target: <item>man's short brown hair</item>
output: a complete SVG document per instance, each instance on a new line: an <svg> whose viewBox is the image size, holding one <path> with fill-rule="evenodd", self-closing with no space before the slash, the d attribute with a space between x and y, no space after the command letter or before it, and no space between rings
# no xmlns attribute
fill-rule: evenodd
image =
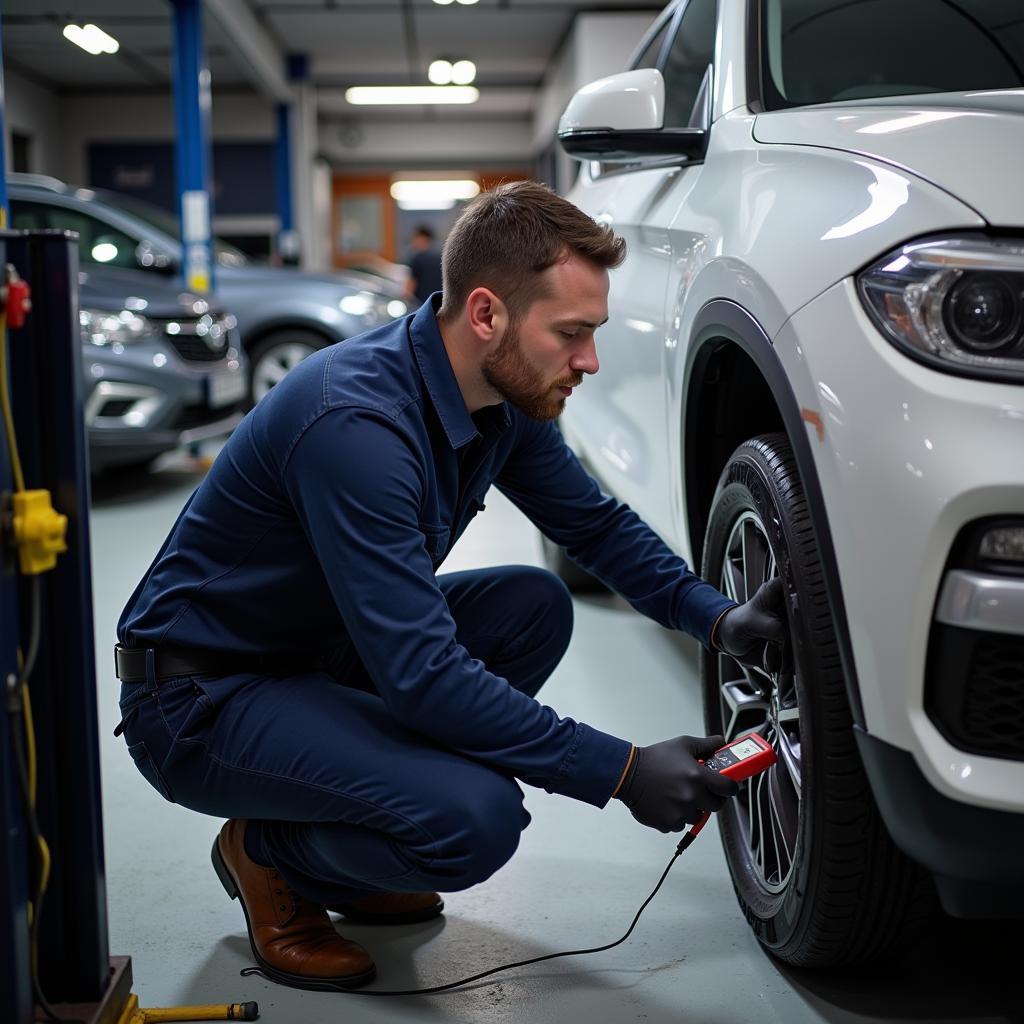
<svg viewBox="0 0 1024 1024"><path fill-rule="evenodd" d="M575 254L609 270L620 265L625 257L625 241L545 186L535 181L518 181L497 186L474 199L461 214L447 237L442 254L443 298L439 316L454 319L460 313L471 291L484 286L496 294L505 304L513 321L520 319L532 303L544 293L543 270Z"/></svg>

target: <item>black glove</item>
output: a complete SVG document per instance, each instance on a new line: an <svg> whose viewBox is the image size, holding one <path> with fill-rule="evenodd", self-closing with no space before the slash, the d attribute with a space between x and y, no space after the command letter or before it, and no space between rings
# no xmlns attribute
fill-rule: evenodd
<svg viewBox="0 0 1024 1024"><path fill-rule="evenodd" d="M760 665L771 670L778 667L780 649L787 636L787 627L785 601L786 593L782 577L775 577L761 585L750 600L727 611L718 622L715 639L717 649L741 661L750 662L760 659Z"/></svg>
<svg viewBox="0 0 1024 1024"><path fill-rule="evenodd" d="M721 809L725 800L739 792L736 781L703 766L697 760L710 758L725 743L722 735L703 738L683 736L644 747L637 747L629 771L616 796L640 823L665 833L681 831L689 824L696 823L704 811L712 812Z"/></svg>

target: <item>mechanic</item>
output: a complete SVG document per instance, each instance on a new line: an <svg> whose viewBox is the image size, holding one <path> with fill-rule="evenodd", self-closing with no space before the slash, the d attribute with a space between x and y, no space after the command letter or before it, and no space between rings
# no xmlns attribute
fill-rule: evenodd
<svg viewBox="0 0 1024 1024"><path fill-rule="evenodd" d="M227 820L213 845L213 864L229 895L240 897L255 958L273 980L306 988L362 986L376 974L370 954L335 931L328 909L359 922L403 923L431 918L444 909L439 893L466 889L487 879L511 857L529 820L519 782L602 807L615 795L643 825L677 832L736 792L736 784L699 764L724 741L682 736L644 747L565 717L534 699L568 647L572 624L572 601L563 583L550 572L521 565L434 575L494 483L552 540L646 615L731 656L756 659L785 635L781 581L773 580L740 606L697 577L631 510L603 493L564 443L554 423L572 389L598 370L594 334L607 317L609 272L625 258L625 242L540 184L520 181L481 195L462 212L444 248L444 287L414 315L315 353L291 372L245 417L186 506L119 619L116 660L121 687L122 732L140 772L166 799Z"/></svg>

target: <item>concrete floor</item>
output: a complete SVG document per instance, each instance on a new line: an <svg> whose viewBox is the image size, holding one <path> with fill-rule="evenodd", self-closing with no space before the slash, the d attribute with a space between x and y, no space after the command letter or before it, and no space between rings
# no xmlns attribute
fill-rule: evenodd
<svg viewBox="0 0 1024 1024"><path fill-rule="evenodd" d="M611 951L513 971L452 994L384 999L296 991L238 973L252 962L241 910L225 895L209 864L209 847L222 822L165 802L139 776L112 730L117 721L117 691L109 654L117 616L199 477L174 459L159 472L129 480L94 483L92 533L106 851L111 953L130 955L141 1006L159 1006L256 1000L267 1024L380 1021L551 1022L686 1021L707 1024L834 1022L1020 1022L1018 974L1024 945L1017 929L943 926L900 963L844 973L806 974L776 963L756 944L737 907L714 825L678 860L629 941ZM534 819L514 859L485 885L446 897L447 913L438 921L396 929L345 925L344 933L368 947L378 963L377 989L437 985L513 960L611 942L621 936L671 858L675 840L637 825L616 801L603 811L527 787L527 805ZM560 712L642 744L702 729L694 643L645 620L612 597L577 601L576 631L570 651L540 696ZM491 564L539 562L536 533L519 512L492 489L487 505L443 568L453 570Z"/></svg>

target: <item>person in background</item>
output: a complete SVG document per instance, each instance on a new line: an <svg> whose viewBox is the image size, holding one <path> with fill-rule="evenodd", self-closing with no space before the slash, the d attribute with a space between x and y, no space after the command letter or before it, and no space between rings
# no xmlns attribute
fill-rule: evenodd
<svg viewBox="0 0 1024 1024"><path fill-rule="evenodd" d="M410 274L406 284L406 299L420 305L433 293L442 289L441 255L434 245L434 232L429 226L421 225L416 228L411 240L412 255L409 261Z"/></svg>

